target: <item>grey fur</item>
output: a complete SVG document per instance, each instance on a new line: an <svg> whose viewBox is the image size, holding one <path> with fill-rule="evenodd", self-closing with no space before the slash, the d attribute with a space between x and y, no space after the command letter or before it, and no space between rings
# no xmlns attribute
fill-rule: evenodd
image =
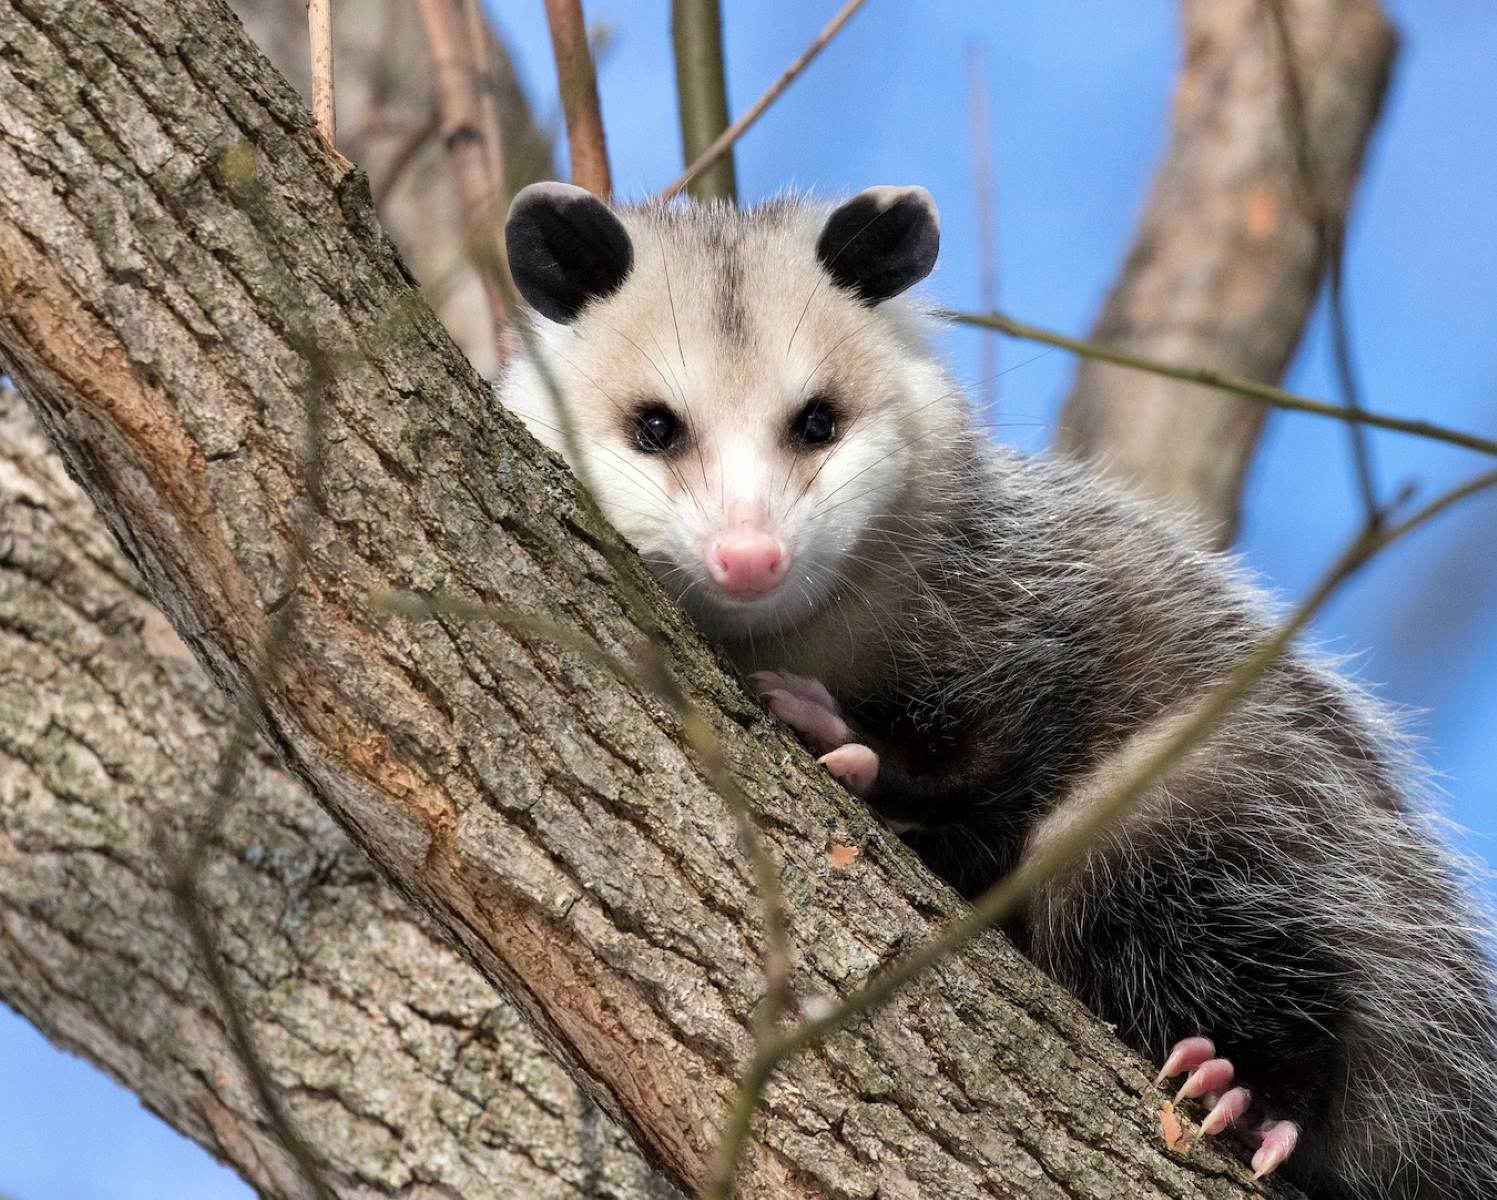
<svg viewBox="0 0 1497 1200"><path fill-rule="evenodd" d="M1119 763L1153 743L1269 629L1270 604L1228 559L1198 551L1180 523L1075 465L1027 458L991 445L918 333L919 314L903 299L869 307L826 282L813 253L825 207L786 198L759 210L647 208L620 213L635 243L637 269L620 289L564 328L538 324L609 513L744 670L783 669L821 678L882 760L872 804L901 825L929 864L969 894L987 886L1105 790ZM1318 1196L1469 1200L1497 1195L1497 1027L1483 926L1427 816L1409 749L1385 711L1316 656L1303 652L1284 663L1111 834L1037 898L1011 931L1028 953L1156 1062L1179 1037L1211 1035L1269 1114L1299 1120L1305 1133L1285 1172ZM760 422L782 422L820 372L856 404L849 433L813 474L794 456L768 462L763 476L797 481L775 516L811 544L840 521L835 547L766 624L750 625L704 597L681 526L729 496L713 472ZM673 464L634 459L617 432L620 399L650 388L683 408L696 456ZM501 384L501 396L559 450L558 415L523 358ZM837 454L862 457L829 485Z"/></svg>

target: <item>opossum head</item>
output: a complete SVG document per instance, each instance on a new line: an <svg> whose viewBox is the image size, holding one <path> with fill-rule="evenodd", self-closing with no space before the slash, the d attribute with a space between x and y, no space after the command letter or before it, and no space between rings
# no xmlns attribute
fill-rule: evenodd
<svg viewBox="0 0 1497 1200"><path fill-rule="evenodd" d="M900 294L931 272L939 243L938 215L929 193L918 187L869 189L835 208L787 198L742 211L724 205L612 208L582 189L548 182L525 188L514 201L505 232L515 287L535 311L530 336L499 387L503 402L569 461L616 527L638 548L668 589L709 632L733 637L785 629L809 617L847 585L872 541L886 541L918 500L919 480L965 415L965 402L923 340L920 312Z"/></svg>

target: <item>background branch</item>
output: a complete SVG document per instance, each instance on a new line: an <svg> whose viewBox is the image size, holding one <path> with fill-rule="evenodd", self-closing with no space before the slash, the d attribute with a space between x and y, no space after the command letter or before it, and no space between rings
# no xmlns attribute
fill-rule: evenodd
<svg viewBox="0 0 1497 1200"><path fill-rule="evenodd" d="M612 195L612 181L593 60L581 0L545 0L546 9L566 123L573 182L607 198Z"/></svg>
<svg viewBox="0 0 1497 1200"><path fill-rule="evenodd" d="M1362 408L1361 393L1354 362L1345 294L1345 254L1346 218L1343 209L1325 196L1309 125L1308 106L1286 0L1264 0L1283 76L1282 100L1302 207L1315 226L1322 271L1326 278L1334 365L1342 403L1352 409ZM1379 505L1368 430L1354 422L1347 428L1356 484L1367 519L1376 521Z"/></svg>
<svg viewBox="0 0 1497 1200"><path fill-rule="evenodd" d="M435 73L435 108L462 217L463 248L482 285L491 322L494 345L504 347L509 311L502 279L505 268L499 232L507 205L502 135L494 104L486 26L474 0L416 0Z"/></svg>
<svg viewBox="0 0 1497 1200"><path fill-rule="evenodd" d="M1235 395L1258 406L1307 413L1351 423L1362 424L1439 441L1488 454L1497 454L1497 440L1427 421L1332 404L1247 378L1182 362L1172 362L1146 357L1114 346L1066 335L998 313L973 313L946 311L942 315L952 321L998 331L1018 339L1033 341L1069 351L1091 361ZM1191 393L1181 392L1182 399L1192 399Z"/></svg>
<svg viewBox="0 0 1497 1200"><path fill-rule="evenodd" d="M721 15L718 0L672 0L672 31L679 112L684 160L689 166L703 156L730 123L726 88ZM737 200L737 187L732 147L724 146L687 184L691 197L700 200Z"/></svg>
<svg viewBox="0 0 1497 1200"><path fill-rule="evenodd" d="M1259 0L1185 0L1182 8L1185 42L1169 143L1129 258L1092 332L1092 339L1141 355L1189 363L1271 383L1279 378L1296 347L1318 291L1322 265L1315 225L1298 202L1292 144L1281 113L1283 75ZM1262 408L1230 397L1191 395L1191 385L1128 372L1097 362L1082 365L1064 409L1056 445L1065 452L1097 459L1105 469L1197 517L1211 544L1227 545L1236 531L1240 490L1263 425ZM1303 63L1307 123L1322 175L1321 197L1329 212L1344 213L1382 98L1396 44L1392 30L1376 0L1297 0L1288 14Z"/></svg>
<svg viewBox="0 0 1497 1200"><path fill-rule="evenodd" d="M331 7L332 0L307 0L307 15L310 45L310 65L312 84L311 109L319 131L330 148L336 145L334 101L334 62Z"/></svg>

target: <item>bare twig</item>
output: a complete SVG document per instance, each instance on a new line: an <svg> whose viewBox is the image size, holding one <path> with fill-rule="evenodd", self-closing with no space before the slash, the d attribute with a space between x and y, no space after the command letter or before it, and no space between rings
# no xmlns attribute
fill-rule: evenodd
<svg viewBox="0 0 1497 1200"><path fill-rule="evenodd" d="M308 18L310 40L312 107L315 123L325 143L332 148L335 144L334 87L331 6L332 0L307 0Z"/></svg>
<svg viewBox="0 0 1497 1200"><path fill-rule="evenodd" d="M509 312L502 280L506 272L496 226L504 199L503 148L499 140L498 122L487 115L484 101L485 75L478 48L489 36L486 26L475 36L472 0L416 0L435 70L436 106L463 219L467 255L482 284L497 344L503 347Z"/></svg>
<svg viewBox="0 0 1497 1200"><path fill-rule="evenodd" d="M581 0L546 0L546 7L567 129L573 182L605 198L612 195L612 182L593 59L587 35Z"/></svg>
<svg viewBox="0 0 1497 1200"><path fill-rule="evenodd" d="M722 22L718 0L672 0L672 30L679 113L685 162L694 163L711 147L729 124L722 39ZM735 201L737 196L735 167L731 148L726 148L687 185L694 199Z"/></svg>
<svg viewBox="0 0 1497 1200"><path fill-rule="evenodd" d="M825 1014L805 1020L759 1050L740 1082L703 1200L724 1200L731 1195L732 1183L764 1085L781 1062L853 1020L886 1004L900 988L989 928L1006 920L1023 900L1069 865L1209 734L1276 663L1307 624L1341 586L1380 551L1463 500L1497 484L1496 470L1481 474L1445 493L1397 524L1383 528L1377 514L1365 524L1304 601L1271 634L1264 638L1223 682L1208 693L1168 739L1129 772L1108 795L982 895L966 916L950 924L940 935L886 969Z"/></svg>
<svg viewBox="0 0 1497 1200"><path fill-rule="evenodd" d="M991 153L991 136L984 56L978 45L969 46L967 58L967 98L974 205L976 222L979 275L979 304L984 311L995 311L998 305L997 286L997 253ZM981 340L980 376L984 394L979 395L979 404L990 422L996 414L999 372L998 361L999 340L995 332Z"/></svg>
<svg viewBox="0 0 1497 1200"><path fill-rule="evenodd" d="M1344 293L1345 222L1338 209L1325 194L1311 139L1307 97L1296 57L1293 34L1283 0L1264 0L1283 69L1285 117L1294 158L1300 201L1316 232L1320 256L1327 280L1334 363L1343 405L1356 411L1362 408L1361 391L1355 368ZM1369 521L1377 518L1379 504L1368 433L1362 423L1347 423L1358 490Z"/></svg>
<svg viewBox="0 0 1497 1200"><path fill-rule="evenodd" d="M847 0L836 14L776 81L693 162L689 165L682 175L659 195L660 200L670 200L689 187L693 181L726 153L796 79L863 5L866 0Z"/></svg>
<svg viewBox="0 0 1497 1200"><path fill-rule="evenodd" d="M1206 368L1173 363L1134 354L1105 344L1072 337L998 313L972 313L945 309L940 315L955 322L996 330L1009 336L1050 345L1092 359L1232 393L1270 407L1312 414L1418 436L1497 456L1497 440L1427 422L1327 403L1248 378Z"/></svg>

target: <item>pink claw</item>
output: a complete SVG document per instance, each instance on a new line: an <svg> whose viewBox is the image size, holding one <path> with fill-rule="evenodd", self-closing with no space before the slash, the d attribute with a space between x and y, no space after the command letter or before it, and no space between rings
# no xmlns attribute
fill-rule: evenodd
<svg viewBox="0 0 1497 1200"><path fill-rule="evenodd" d="M1228 1091L1216 1101L1201 1125L1202 1135L1212 1136L1220 1133L1244 1114L1251 1104L1251 1093L1245 1088L1237 1087Z"/></svg>
<svg viewBox="0 0 1497 1200"><path fill-rule="evenodd" d="M1208 1037L1190 1037L1176 1043L1156 1079L1156 1085L1161 1085L1165 1080L1186 1072L1192 1071L1201 1064L1215 1057L1215 1045Z"/></svg>
<svg viewBox="0 0 1497 1200"><path fill-rule="evenodd" d="M1300 1132L1299 1128L1294 1122L1285 1120L1272 1120L1263 1123L1258 1130L1262 1137L1262 1143L1253 1156L1252 1163L1255 1179L1264 1177L1278 1168L1291 1154L1296 1146Z"/></svg>
<svg viewBox="0 0 1497 1200"><path fill-rule="evenodd" d="M856 743L847 743L825 754L818 760L853 794L860 797L867 797L877 778L879 764L877 754L870 747Z"/></svg>
<svg viewBox="0 0 1497 1200"><path fill-rule="evenodd" d="M1176 1094L1176 1101L1201 1097L1214 1093L1220 1095L1230 1086L1234 1078L1234 1069L1227 1059L1213 1058L1195 1068Z"/></svg>

